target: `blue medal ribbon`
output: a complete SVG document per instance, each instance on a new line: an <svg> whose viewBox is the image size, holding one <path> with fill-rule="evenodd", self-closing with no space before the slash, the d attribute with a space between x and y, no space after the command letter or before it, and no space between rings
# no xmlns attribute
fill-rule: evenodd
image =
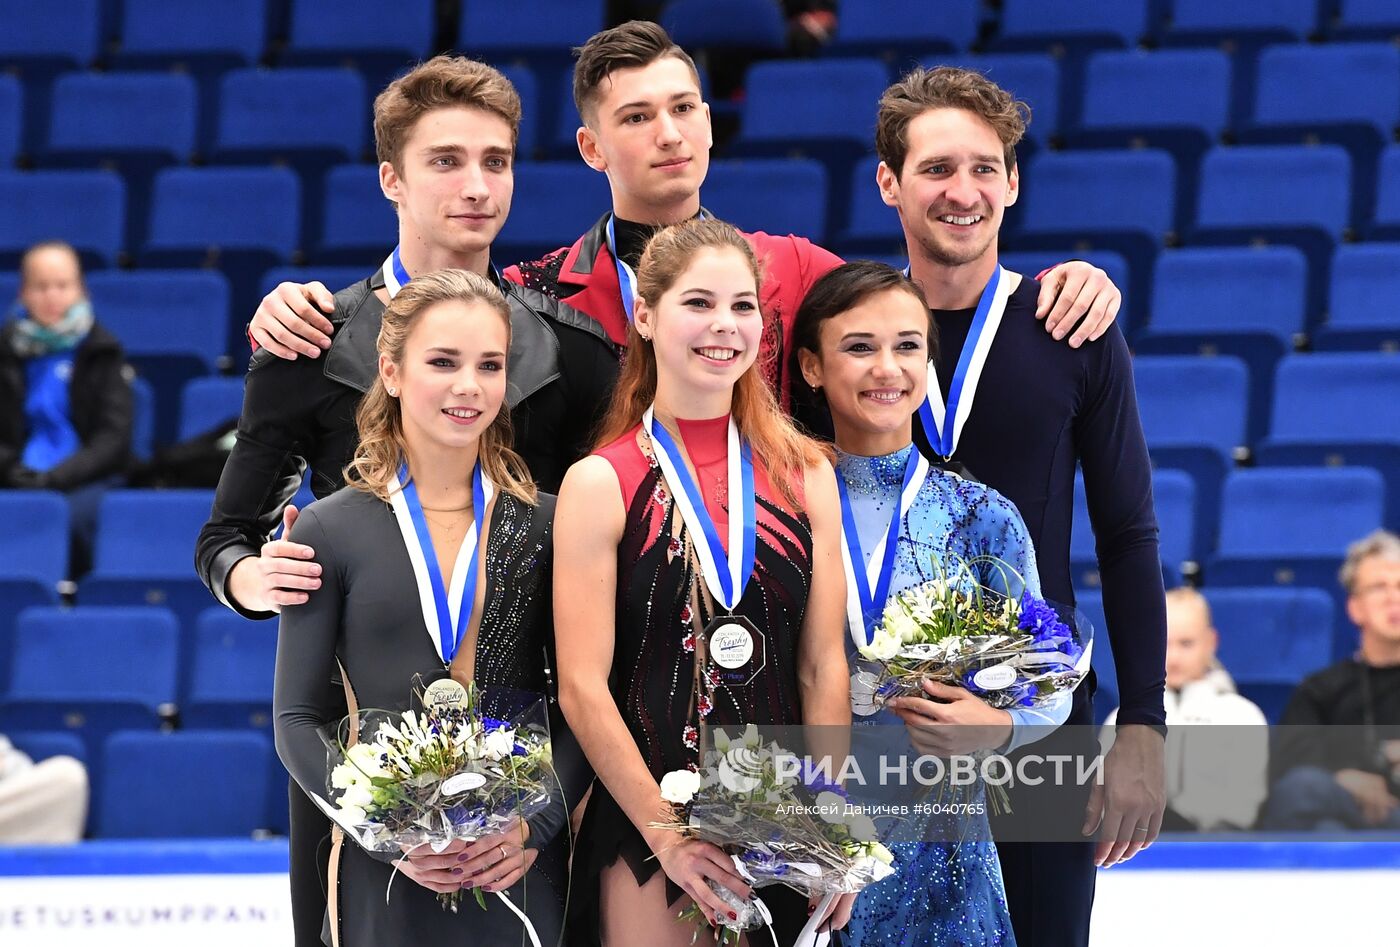
<svg viewBox="0 0 1400 947"><path fill-rule="evenodd" d="M1000 280L1001 269L998 265L982 293L967 337L963 345L950 385L941 430L929 400L934 396L933 389L938 383L936 372L930 370L929 387L931 392L919 409L919 419L934 451L946 460L951 459L956 448L957 430L957 418L964 392L964 388L980 338L987 323Z"/></svg>
<svg viewBox="0 0 1400 947"><path fill-rule="evenodd" d="M841 506L843 534L851 567L847 576L854 583L866 643L873 641L873 630L882 617L892 580L900 530L907 507L905 499L920 467L922 459L918 451L911 448L906 462L899 500L896 504L882 545L880 565L875 587L871 589L866 560L860 542L856 518L852 508L845 479L838 467L837 480Z"/></svg>
<svg viewBox="0 0 1400 947"><path fill-rule="evenodd" d="M756 496L751 446L739 438L734 420L730 418L728 460L730 505L728 554L705 504L701 491L685 465L682 453L669 433L654 417L650 407L643 417L643 424L652 441L655 455L689 530L701 538L696 547L705 580L716 600L731 613L737 606L754 567L756 535ZM734 488L737 481L739 487L737 497Z"/></svg>
<svg viewBox="0 0 1400 947"><path fill-rule="evenodd" d="M445 664L450 665L469 627L474 604L479 559L478 550L482 535L487 498L481 466L479 462L474 469L472 479L474 529L464 541L468 548L468 566L455 628L452 621L448 593L415 483L408 477L407 464L400 465L399 482L404 484L402 492L428 572L438 625L439 652Z"/></svg>
<svg viewBox="0 0 1400 947"><path fill-rule="evenodd" d="M615 216L610 214L606 226L607 246L616 266L622 302L628 323L632 323L634 319L635 285L635 275L630 267L622 258L617 249L614 224Z"/></svg>

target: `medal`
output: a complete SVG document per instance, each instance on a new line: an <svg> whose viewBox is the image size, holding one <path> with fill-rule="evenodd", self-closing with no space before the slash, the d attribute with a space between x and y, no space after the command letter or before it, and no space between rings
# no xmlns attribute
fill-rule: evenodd
<svg viewBox="0 0 1400 947"><path fill-rule="evenodd" d="M457 681L449 677L435 681L426 688L423 694L422 701L425 711L440 711L460 709L465 707L467 699L467 689Z"/></svg>
<svg viewBox="0 0 1400 947"><path fill-rule="evenodd" d="M426 629L444 666L450 665L465 635L470 622L474 604L479 562L478 549L484 526L485 511L494 495L494 484L483 474L479 462L473 472L473 523L462 543L452 573L451 589L445 588L441 570L415 484L408 476L406 465L400 467L397 484L401 487L392 493L390 501L413 568Z"/></svg>
<svg viewBox="0 0 1400 947"><path fill-rule="evenodd" d="M751 683L766 665L766 641L764 636L748 618L740 615L725 614L714 617L704 629L703 654L707 654L710 667L708 676L718 684L728 687L743 687Z"/></svg>
<svg viewBox="0 0 1400 947"><path fill-rule="evenodd" d="M935 366L930 362L928 394L918 413L921 425L934 451L946 461L951 459L972 408L976 390L1011 294L1019 284L1019 277L998 266L983 291L949 386L947 401L945 406Z"/></svg>

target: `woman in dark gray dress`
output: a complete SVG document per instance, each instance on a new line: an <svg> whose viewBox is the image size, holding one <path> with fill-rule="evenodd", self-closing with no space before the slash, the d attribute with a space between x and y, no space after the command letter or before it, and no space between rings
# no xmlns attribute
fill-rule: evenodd
<svg viewBox="0 0 1400 947"><path fill-rule="evenodd" d="M510 314L497 288L478 275L450 269L415 279L397 294L385 314L379 339L380 375L358 409L361 446L346 473L347 487L307 508L294 526L292 539L315 548L323 582L306 603L281 612L274 701L278 753L295 779L306 791L325 797L327 753L318 731L336 721L336 708L324 704L324 683L340 666L355 707L407 710L415 676L549 694L555 764L565 790L551 807L513 830L434 853L426 846L405 857L369 853L344 839L330 859L326 942L347 947L436 943L497 945L529 943L520 920L493 895L502 891L530 917L543 945L558 943L567 890L567 811L587 784L587 770L552 698L551 529L555 497L537 493L522 462L509 448L508 414L503 411ZM462 890L458 913L442 910L436 894ZM485 912L476 905L471 888L487 891ZM403 877L388 885L396 867Z"/></svg>

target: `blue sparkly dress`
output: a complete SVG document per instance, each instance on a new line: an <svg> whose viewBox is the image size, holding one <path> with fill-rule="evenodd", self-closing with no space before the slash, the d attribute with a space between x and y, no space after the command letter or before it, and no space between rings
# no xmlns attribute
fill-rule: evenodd
<svg viewBox="0 0 1400 947"><path fill-rule="evenodd" d="M891 842L897 872L861 893L844 934L844 944L914 947L1014 947L1015 942L996 850L985 815L924 816L925 825L915 828L927 842ZM1013 567L1024 579L1028 592L1040 595L1034 552L1024 523L1012 503L988 487L933 468L914 499L899 532L890 594L941 577L937 563L949 564L982 556L996 557ZM838 470L844 478L863 552L868 558L898 509L909 448L873 458L838 452ZM1012 712L1016 730L1024 734L1025 725L1063 722L1064 712ZM857 725L905 726L891 711L882 710L873 715L855 718ZM998 573L977 576L984 585L1009 592ZM847 650L854 668L857 658L854 637L847 635ZM928 824L931 819L947 820L946 826ZM1026 738L1013 735L1012 746Z"/></svg>

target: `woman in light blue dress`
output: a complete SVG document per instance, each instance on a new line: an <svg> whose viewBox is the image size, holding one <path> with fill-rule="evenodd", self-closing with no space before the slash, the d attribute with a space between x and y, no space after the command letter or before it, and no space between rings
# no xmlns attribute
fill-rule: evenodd
<svg viewBox="0 0 1400 947"><path fill-rule="evenodd" d="M857 262L838 267L815 284L795 317L794 342L800 373L830 410L838 456L838 480L842 488L850 604L847 643L857 724L899 726L876 737L883 743L946 756L988 748L1006 752L1045 734L1068 716L1067 696L1039 709L997 710L962 688L926 685L930 699L900 698L879 709L861 702L857 646L883 609L881 572L888 574L887 595L939 578L958 575L961 563L976 563L959 581L964 587L977 583L1009 594L1040 593L1034 553L1024 522L1011 502L984 485L927 464L912 443L913 419L926 395L937 336L920 289L894 269L879 263ZM861 893L845 935L845 944L976 947L1015 944L995 847L984 814L930 815L899 830L891 846L897 858L895 875ZM980 783L959 800L983 803ZM893 556L883 555L890 536L895 539ZM930 720L962 726L928 728ZM869 580L857 583L855 569Z"/></svg>

